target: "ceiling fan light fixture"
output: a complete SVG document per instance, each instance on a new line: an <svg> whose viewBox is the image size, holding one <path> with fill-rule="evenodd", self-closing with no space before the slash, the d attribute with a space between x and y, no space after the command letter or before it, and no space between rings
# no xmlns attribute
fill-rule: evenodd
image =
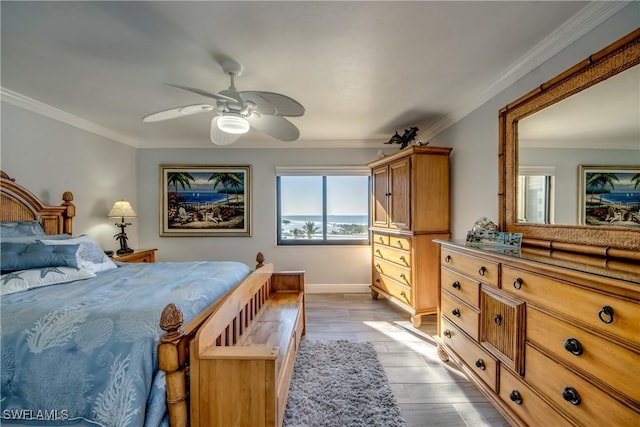
<svg viewBox="0 0 640 427"><path fill-rule="evenodd" d="M246 119L241 116L237 114L226 114L218 117L217 124L218 129L224 132L232 134L244 134L248 132L250 128L250 123Z"/></svg>

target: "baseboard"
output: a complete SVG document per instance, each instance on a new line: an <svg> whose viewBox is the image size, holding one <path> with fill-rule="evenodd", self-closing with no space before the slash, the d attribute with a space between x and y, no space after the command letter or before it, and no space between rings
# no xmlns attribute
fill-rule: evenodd
<svg viewBox="0 0 640 427"><path fill-rule="evenodd" d="M311 294L330 293L370 293L369 284L305 284L305 293Z"/></svg>

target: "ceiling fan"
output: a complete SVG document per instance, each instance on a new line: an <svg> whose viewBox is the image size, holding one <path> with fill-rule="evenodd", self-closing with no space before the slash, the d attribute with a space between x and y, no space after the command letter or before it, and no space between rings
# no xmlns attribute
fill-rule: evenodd
<svg viewBox="0 0 640 427"><path fill-rule="evenodd" d="M222 64L223 71L230 76L230 85L228 89L215 93L200 89L173 84L165 83L165 85L192 92L216 100L215 105L205 104L195 104L178 107L153 113L142 118L143 122L155 122L205 112L214 112L210 127L210 138L213 143L219 145L227 145L236 141L252 127L282 141L292 141L298 139L300 133L297 127L284 117L286 116L295 117L304 115L305 109L299 102L287 96L278 93L259 91L237 91L234 84L235 77L241 75L242 67L234 61L226 60Z"/></svg>

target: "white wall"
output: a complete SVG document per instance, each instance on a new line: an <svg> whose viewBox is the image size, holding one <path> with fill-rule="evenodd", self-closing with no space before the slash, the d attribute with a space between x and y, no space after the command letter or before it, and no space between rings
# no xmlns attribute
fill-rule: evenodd
<svg viewBox="0 0 640 427"><path fill-rule="evenodd" d="M123 198L135 202L137 198L137 190L135 168L136 149L28 111L3 102L1 106L0 168L46 203L52 205L62 204L62 193L70 190L74 195L74 203L77 208L77 215L74 221L74 235L85 233L91 235L106 250L120 248L113 236L118 230L114 225L114 221L105 217L115 201ZM137 234L135 226L126 228L130 244L137 245Z"/></svg>
<svg viewBox="0 0 640 427"><path fill-rule="evenodd" d="M454 239L464 239L467 232L478 218L485 216L497 223L498 219L497 193L498 189L498 111L504 106L520 97L611 43L623 37L637 28L640 16L640 2L634 2L621 11L527 75L491 99L466 117L431 140L432 144L452 147L452 233Z"/></svg>
<svg viewBox="0 0 640 427"><path fill-rule="evenodd" d="M139 222L140 240L145 246L158 248L157 260L240 260L251 265L255 264L255 256L258 251L263 252L268 262L274 263L275 267L282 270L302 269L306 272L305 279L307 284L324 285L362 285L370 283L370 246L276 246L276 166L364 165L376 159L378 149L246 149L220 148L213 146L209 149L139 149L137 167L139 191L139 213L144 220ZM253 198L252 237L159 237L160 164L223 165L252 165ZM385 150L395 152L398 148Z"/></svg>

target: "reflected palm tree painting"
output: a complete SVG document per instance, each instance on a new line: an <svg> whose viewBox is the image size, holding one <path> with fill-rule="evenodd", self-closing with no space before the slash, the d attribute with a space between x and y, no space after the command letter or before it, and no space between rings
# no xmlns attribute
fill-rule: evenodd
<svg viewBox="0 0 640 427"><path fill-rule="evenodd" d="M595 226L640 228L640 166L589 166L579 165L580 216L579 220L581 225Z"/></svg>
<svg viewBox="0 0 640 427"><path fill-rule="evenodd" d="M161 236L251 236L250 205L250 180L251 166L209 166L165 165L161 167Z"/></svg>

